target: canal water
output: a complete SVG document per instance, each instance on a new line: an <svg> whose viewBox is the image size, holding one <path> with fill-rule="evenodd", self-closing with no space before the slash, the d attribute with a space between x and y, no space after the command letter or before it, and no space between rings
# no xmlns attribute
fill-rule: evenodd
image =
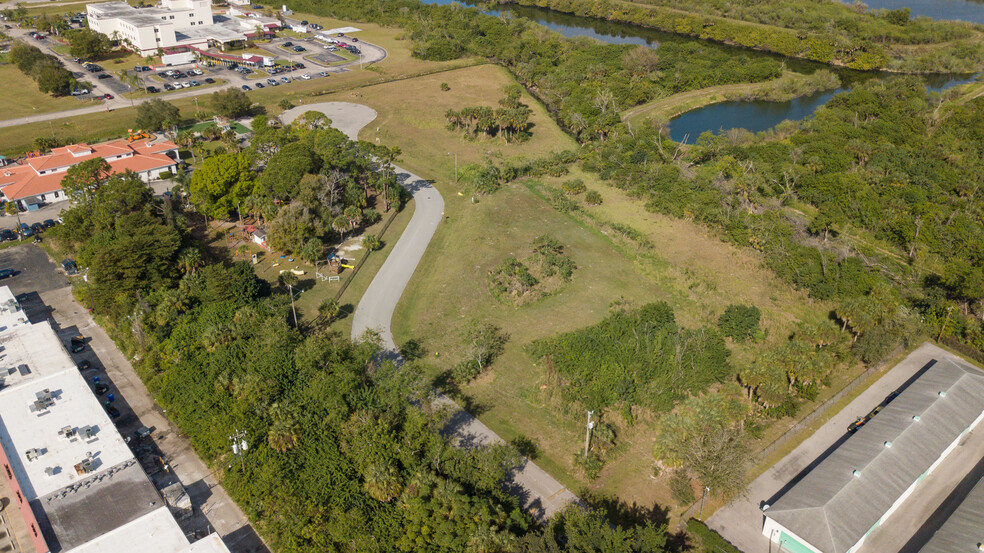
<svg viewBox="0 0 984 553"><path fill-rule="evenodd" d="M758 100L736 100L714 104L687 112L671 120L669 126L670 137L676 141L693 143L702 132L709 131L716 133L729 128L743 128L753 132L768 130L784 120L800 120L810 116L836 94L849 90L854 84L872 78L895 78L891 75L874 72L857 72L794 59L786 59L787 67L795 71L809 73L820 68L834 69L842 81L842 87L835 90L820 92L783 102L774 102ZM656 48L661 41L697 40L641 27L572 15L534 7L508 6L500 10L492 10L484 12L498 16L506 12L515 17L523 17L568 37L589 37L610 44L635 44ZM868 0L867 4L872 8L894 9L905 5L911 8L914 15L925 15L937 18L984 22L984 3L970 0ZM973 75L933 75L924 77L929 90L941 90L973 81ZM429 4L447 5L457 3L468 6L478 6L476 0L421 0ZM772 54L742 50L742 54L772 56Z"/></svg>

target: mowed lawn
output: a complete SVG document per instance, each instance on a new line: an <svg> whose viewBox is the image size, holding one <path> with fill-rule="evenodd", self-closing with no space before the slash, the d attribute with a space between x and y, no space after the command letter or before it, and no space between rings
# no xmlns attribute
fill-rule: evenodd
<svg viewBox="0 0 984 553"><path fill-rule="evenodd" d="M11 64L2 64L0 68L0 102L3 108L0 118L9 119L78 108L100 104L103 100L84 100L71 96L56 97L49 94L44 94L40 92L35 81L23 73L15 66ZM46 134L51 136L50 129ZM0 131L1 135L7 131Z"/></svg>

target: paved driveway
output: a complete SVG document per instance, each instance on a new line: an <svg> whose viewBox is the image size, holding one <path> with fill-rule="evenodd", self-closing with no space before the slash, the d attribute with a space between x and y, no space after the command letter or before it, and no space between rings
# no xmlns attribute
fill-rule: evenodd
<svg viewBox="0 0 984 553"><path fill-rule="evenodd" d="M745 553L769 552L771 543L762 533L764 517L760 509L762 505L775 500L774 496L792 481L809 470L828 449L847 436L846 428L859 416L864 416L883 401L889 394L900 387L931 360L955 356L927 342L921 346L900 363L889 369L873 384L788 455L760 476L748 487L744 496L737 498L711 516L706 523ZM880 550L871 548L867 543L861 552L879 553L897 550ZM903 519L910 500L894 515ZM917 528L909 526L904 528L897 528L896 532L913 532ZM929 490L934 487L928 483L928 476L920 490Z"/></svg>

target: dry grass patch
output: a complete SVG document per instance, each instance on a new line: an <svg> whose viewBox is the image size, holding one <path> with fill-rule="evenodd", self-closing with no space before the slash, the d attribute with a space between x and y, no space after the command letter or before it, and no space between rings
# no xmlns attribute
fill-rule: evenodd
<svg viewBox="0 0 984 553"><path fill-rule="evenodd" d="M0 65L0 80L3 84L0 88L0 103L3 107L1 119L9 119L73 109L100 104L103 100L84 100L71 96L56 97L39 91L37 83L12 64ZM2 138L0 138L0 147L2 147ZM1 136L6 131L0 131ZM51 134L49 129L47 136Z"/></svg>

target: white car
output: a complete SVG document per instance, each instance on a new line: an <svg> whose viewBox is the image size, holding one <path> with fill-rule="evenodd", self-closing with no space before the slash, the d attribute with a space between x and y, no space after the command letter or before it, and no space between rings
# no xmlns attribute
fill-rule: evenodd
<svg viewBox="0 0 984 553"><path fill-rule="evenodd" d="M188 88L192 87L191 83L189 82L186 82L182 83L182 85L184 88Z"/></svg>
<svg viewBox="0 0 984 553"><path fill-rule="evenodd" d="M311 78L312 77L308 74L304 74L299 78L306 80L310 80Z"/></svg>

